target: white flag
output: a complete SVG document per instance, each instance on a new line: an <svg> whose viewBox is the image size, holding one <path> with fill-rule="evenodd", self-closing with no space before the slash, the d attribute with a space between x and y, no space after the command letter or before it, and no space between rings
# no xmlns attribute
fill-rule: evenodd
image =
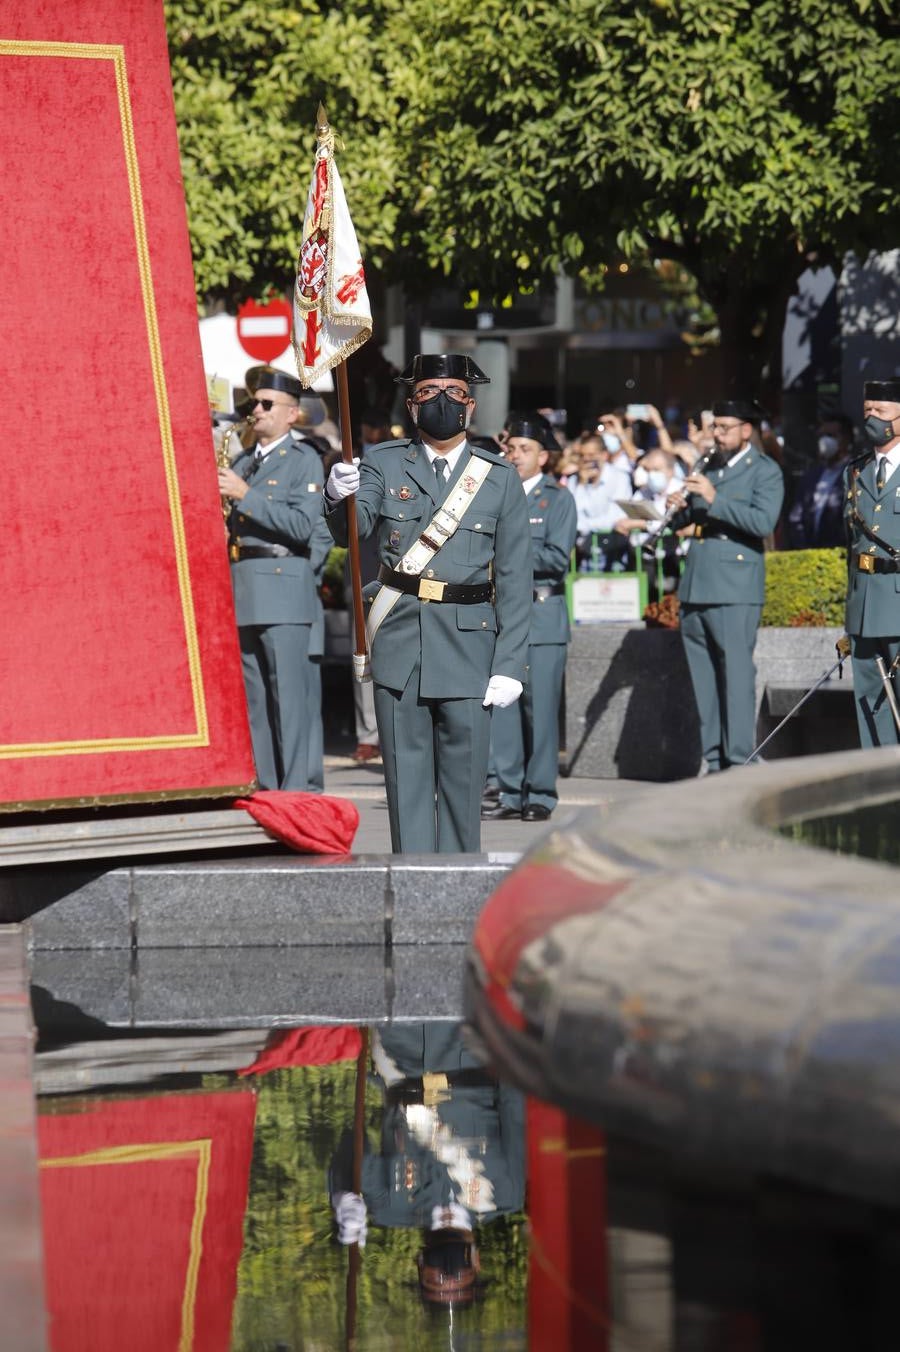
<svg viewBox="0 0 900 1352"><path fill-rule="evenodd" d="M345 359L372 336L372 319L361 254L334 156L334 136L320 108L316 162L306 208L294 293L293 316L293 343L299 376L304 387L309 388L319 377Z"/></svg>

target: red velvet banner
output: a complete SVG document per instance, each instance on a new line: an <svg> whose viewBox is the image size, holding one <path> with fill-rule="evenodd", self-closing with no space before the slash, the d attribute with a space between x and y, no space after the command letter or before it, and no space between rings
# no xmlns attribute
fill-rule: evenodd
<svg viewBox="0 0 900 1352"><path fill-rule="evenodd" d="M44 1251L52 1352L162 1352L228 1352L254 1132L255 1094L244 1092L165 1096L104 1103L87 1111L39 1118Z"/></svg>
<svg viewBox="0 0 900 1352"><path fill-rule="evenodd" d="M9 132L0 143L0 165L8 206L0 215L0 364L17 417L8 430L0 658L0 811L36 805L233 793L253 782L252 762L203 369L161 0L30 0L0 13L0 122Z"/></svg>

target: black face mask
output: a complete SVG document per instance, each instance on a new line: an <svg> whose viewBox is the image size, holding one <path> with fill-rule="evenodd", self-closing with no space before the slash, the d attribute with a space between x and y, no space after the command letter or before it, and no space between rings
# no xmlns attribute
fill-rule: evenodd
<svg viewBox="0 0 900 1352"><path fill-rule="evenodd" d="M416 406L416 424L419 429L437 441L447 441L467 428L468 406L451 400L445 393L441 392L429 401Z"/></svg>
<svg viewBox="0 0 900 1352"><path fill-rule="evenodd" d="M864 430L869 440L876 446L885 445L894 438L893 427L893 420L889 421L882 419L870 414L866 419L864 425Z"/></svg>

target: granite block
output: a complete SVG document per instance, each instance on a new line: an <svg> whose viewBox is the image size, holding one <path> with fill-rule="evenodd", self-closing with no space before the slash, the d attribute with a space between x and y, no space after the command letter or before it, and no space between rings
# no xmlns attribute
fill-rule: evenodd
<svg viewBox="0 0 900 1352"><path fill-rule="evenodd" d="M31 997L34 1020L42 1036L73 1038L93 1036L107 1027L128 1027L133 1023L130 991L132 956L130 950L114 950L80 951L76 953L38 950L31 954Z"/></svg>
<svg viewBox="0 0 900 1352"><path fill-rule="evenodd" d="M390 861L390 876L392 909L391 932L394 946L406 944L466 944L485 901L506 875L518 856L494 855L442 855L409 857L393 856Z"/></svg>
<svg viewBox="0 0 900 1352"><path fill-rule="evenodd" d="M35 1106L32 1072L33 1026L27 996L27 968L23 934L19 926L10 926L0 933L0 952L4 957L0 973L0 1004L8 1014L0 1044L0 1198L0 1308L3 1312L2 1346L21 1352L38 1352L48 1346L41 1255L40 1209Z"/></svg>
<svg viewBox="0 0 900 1352"><path fill-rule="evenodd" d="M699 732L695 703L679 632L618 624L602 624L575 628L566 666L564 767L567 774L586 777L666 781L695 775L699 761Z"/></svg>
<svg viewBox="0 0 900 1352"><path fill-rule="evenodd" d="M298 945L385 944L386 860L362 857L352 862L333 859L255 859L138 867L133 871L137 938L139 948L251 946L270 947Z"/></svg>
<svg viewBox="0 0 900 1352"><path fill-rule="evenodd" d="M133 1019L141 1028L252 1028L304 1022L365 1022L389 1017L383 947L357 946L301 948L248 948L243 951L223 948L149 949L138 952Z"/></svg>
<svg viewBox="0 0 900 1352"><path fill-rule="evenodd" d="M468 948L463 944L417 944L396 946L391 951L393 986L392 1018L396 1021L442 1019L460 1020L463 1016L463 973Z"/></svg>
<svg viewBox="0 0 900 1352"><path fill-rule="evenodd" d="M129 869L89 870L63 866L55 869L16 870L1 879L3 919L28 918L25 927L28 946L35 949L130 949L133 937L131 906L131 877ZM18 910L18 917L10 916L8 908Z"/></svg>

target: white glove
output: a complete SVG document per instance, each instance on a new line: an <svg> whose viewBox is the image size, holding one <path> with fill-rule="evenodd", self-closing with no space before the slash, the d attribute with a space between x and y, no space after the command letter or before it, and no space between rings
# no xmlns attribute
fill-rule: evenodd
<svg viewBox="0 0 900 1352"><path fill-rule="evenodd" d="M359 457L355 457L352 464L339 459L332 467L325 488L326 496L335 503L358 492L360 483L359 462Z"/></svg>
<svg viewBox="0 0 900 1352"><path fill-rule="evenodd" d="M340 1243L347 1245L356 1242L361 1248L365 1248L367 1229L367 1208L362 1196L353 1192L337 1192L331 1200L338 1226L338 1238Z"/></svg>
<svg viewBox="0 0 900 1352"><path fill-rule="evenodd" d="M501 675L492 675L490 679L483 700L483 707L493 706L497 708L505 708L510 706L518 700L523 690L523 684L516 679Z"/></svg>

